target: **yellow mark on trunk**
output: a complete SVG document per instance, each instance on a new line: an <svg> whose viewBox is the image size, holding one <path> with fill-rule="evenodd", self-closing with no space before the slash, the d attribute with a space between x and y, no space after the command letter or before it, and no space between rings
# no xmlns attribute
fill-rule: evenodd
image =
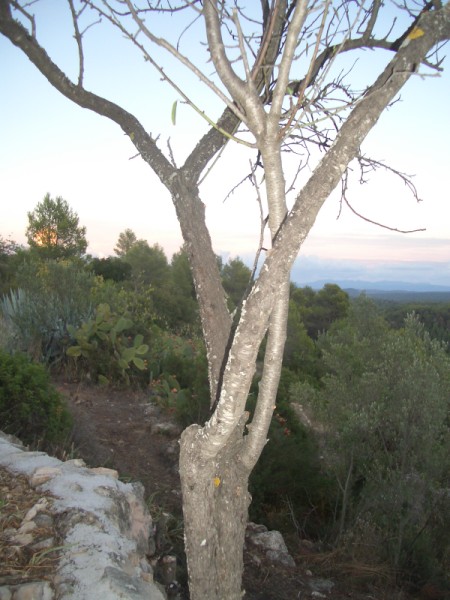
<svg viewBox="0 0 450 600"><path fill-rule="evenodd" d="M425 33L422 29L416 26L411 30L411 31L407 37L408 40L413 40L421 37L426 34Z"/></svg>

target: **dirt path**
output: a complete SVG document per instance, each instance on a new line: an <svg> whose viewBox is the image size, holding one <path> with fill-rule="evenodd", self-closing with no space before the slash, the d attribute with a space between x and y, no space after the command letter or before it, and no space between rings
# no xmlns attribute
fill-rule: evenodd
<svg viewBox="0 0 450 600"><path fill-rule="evenodd" d="M177 467L178 459L178 440L179 431L175 427L164 429L164 433L159 432L156 425L167 420L162 412L156 407L149 404L148 398L144 393L125 390L114 390L71 383L57 383L58 390L66 397L70 411L74 418L74 452L85 460L91 466L103 466L116 469L122 479L138 480L144 485L146 499L177 515L181 515L181 500L180 485Z"/></svg>
<svg viewBox="0 0 450 600"><path fill-rule="evenodd" d="M178 440L180 431L161 409L149 403L148 394L126 390L116 390L73 383L55 382L56 387L65 397L74 419L74 454L83 458L89 466L104 466L116 469L122 479L137 480L143 484L147 501L161 510L170 513L181 524L181 497L178 470ZM247 600L294 600L298 598L307 599L322 597L332 600L406 600L407 596L378 588L375 593L369 588L356 590L354 581L344 575L337 582L335 577L332 591L321 596L313 591L308 580L313 569L315 577L322 577L314 563L293 550L293 554L297 564L297 569L283 569L262 563L255 565L244 552L245 566L243 583ZM187 600L187 591L183 588L181 597ZM180 549L183 542L180 535Z"/></svg>

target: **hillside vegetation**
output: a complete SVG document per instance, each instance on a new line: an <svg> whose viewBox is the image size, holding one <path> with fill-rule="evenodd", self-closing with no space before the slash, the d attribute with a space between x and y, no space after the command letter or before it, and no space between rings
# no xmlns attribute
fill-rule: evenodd
<svg viewBox="0 0 450 600"><path fill-rule="evenodd" d="M448 352L450 305L386 304L380 307L364 296L353 299L336 285L326 285L319 291L292 285L284 365L268 442L251 479L251 517L292 537L312 539L344 561L367 565L397 583L418 589L431 581L445 590L450 556L448 538L450 507L449 491L450 455L449 417L450 359ZM143 390L149 400L176 416L182 426L206 420L210 411L206 361L192 279L183 247L169 262L162 248L134 238L129 230L120 237L115 256L103 259L75 256L50 257L39 255L39 248L25 249L1 238L0 268L2 273L0 336L0 418L2 429L43 445L65 437L70 425L60 398L48 381L48 374L97 385ZM230 308L238 310L251 278L250 270L238 257L223 264L218 256ZM247 402L249 411L253 411L258 374Z"/></svg>

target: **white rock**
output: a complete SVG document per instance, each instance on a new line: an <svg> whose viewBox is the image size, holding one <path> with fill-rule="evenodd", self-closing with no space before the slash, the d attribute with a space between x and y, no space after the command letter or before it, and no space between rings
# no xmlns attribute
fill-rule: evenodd
<svg viewBox="0 0 450 600"><path fill-rule="evenodd" d="M12 600L12 593L9 587L5 586L0 586L0 600Z"/></svg>
<svg viewBox="0 0 450 600"><path fill-rule="evenodd" d="M119 479L119 475L117 471L117 470L112 469L103 467L97 467L89 469L91 472L97 475L104 475L109 476L115 479Z"/></svg>
<svg viewBox="0 0 450 600"><path fill-rule="evenodd" d="M50 586L48 582L32 582L25 584L23 584L15 590L14 595L14 600L52 600L54 597L54 593Z"/></svg>
<svg viewBox="0 0 450 600"><path fill-rule="evenodd" d="M58 467L54 467L44 466L36 469L30 480L30 484L32 487L36 487L45 483L57 475L61 474L61 469Z"/></svg>
<svg viewBox="0 0 450 600"><path fill-rule="evenodd" d="M29 533L32 531L37 528L37 526L35 522L31 521L26 521L25 523L24 521L18 530L18 533L23 534Z"/></svg>
<svg viewBox="0 0 450 600"><path fill-rule="evenodd" d="M77 467L86 467L86 464L84 460L79 458L75 458L77 459L70 459L66 461L65 462L66 466L68 464Z"/></svg>
<svg viewBox="0 0 450 600"><path fill-rule="evenodd" d="M148 541L153 532L152 519L143 500L143 487L136 484L126 484L116 479L116 472L109 469L90 470L70 462L64 463L43 453L29 453L8 440L0 433L0 465L11 472L23 475L41 486L40 490L51 497L47 511L51 514L63 537L58 559L52 579L55 588L54 592L47 582L33 589L18 585L14 591L20 593L4 600L53 600L56 594L59 600L134 600L165 600L165 596L156 583L151 582L151 569L143 579L140 561L147 553L149 545ZM13 531L12 536L16 548L20 552L20 545L33 543L33 535ZM33 510L29 515L29 523L33 522Z"/></svg>
<svg viewBox="0 0 450 600"><path fill-rule="evenodd" d="M33 520L38 513L43 511L47 509L49 505L49 501L47 497L43 497L28 511L23 520L25 521L29 521Z"/></svg>

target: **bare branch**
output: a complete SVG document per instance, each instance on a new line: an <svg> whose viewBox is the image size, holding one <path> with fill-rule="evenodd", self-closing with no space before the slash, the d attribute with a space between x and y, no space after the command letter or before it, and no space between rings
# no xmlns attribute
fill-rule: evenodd
<svg viewBox="0 0 450 600"><path fill-rule="evenodd" d="M24 6L20 5L17 1L13 0L11 3L14 8L23 15L26 19L30 21L31 29L31 33L32 37L36 38L36 24L34 15L31 15L25 8L34 4L39 0L34 0L28 3Z"/></svg>
<svg viewBox="0 0 450 600"><path fill-rule="evenodd" d="M357 158L361 173L360 174L360 185L367 182L366 176L369 171L374 171L380 168L391 173L401 179L405 185L409 190L417 202L421 202L421 198L419 197L417 189L411 179L412 176L404 173L383 162L360 155Z"/></svg>
<svg viewBox="0 0 450 600"><path fill-rule="evenodd" d="M189 69L207 86L242 120L243 117L234 103L229 100L217 86L199 69L185 56L163 38L156 37L147 27L134 8L130 0L124 0L129 8L132 15L140 30L154 43L165 49ZM141 44L138 44L140 48L145 54L147 58L164 76L180 94L180 89L164 72L162 68L158 66ZM195 106L189 99L185 93L182 93L182 97L188 101L190 105ZM123 32L130 38L128 31L123 29ZM137 44L135 35L132 40Z"/></svg>
<svg viewBox="0 0 450 600"><path fill-rule="evenodd" d="M381 0L375 0L372 4L371 11L370 11L366 29L365 28L364 32L362 36L362 41L367 43L372 36L373 30L378 18L379 10L381 6Z"/></svg>
<svg viewBox="0 0 450 600"><path fill-rule="evenodd" d="M343 200L350 210L359 218L378 227L380 227L392 231L405 234L421 232L426 230L426 228L419 228L411 230L402 230L394 227L388 226L379 222L372 220L358 212L353 208L345 196L343 196Z"/></svg>
<svg viewBox="0 0 450 600"><path fill-rule="evenodd" d="M257 251L256 251L250 279L247 289L244 294L243 298L247 297L253 283L259 262L260 255L263 250L264 238L264 234L268 220L268 216L264 219L263 205L259 185L256 179L255 171L258 165L257 164L253 165L250 163L251 172L249 176L256 191L260 217L260 233L258 247Z"/></svg>
<svg viewBox="0 0 450 600"><path fill-rule="evenodd" d="M74 36L77 44L79 57L79 67L78 86L83 86L84 68L84 56L82 42L82 36L79 29L78 24L78 18L80 13L76 12L74 7L73 0L68 0L69 5L72 17L73 24L74 28Z"/></svg>
<svg viewBox="0 0 450 600"><path fill-rule="evenodd" d="M270 11L267 3L263 5L264 15L264 32L260 46L252 71L252 78L256 79L262 67L262 72L267 92L269 88L270 76L273 72L273 64L266 64L267 57L271 55L270 46L275 38L281 39L281 32L277 32L277 23L280 24L280 18L284 20L284 13L286 9L285 2L283 7L281 0L277 0L273 9Z"/></svg>
<svg viewBox="0 0 450 600"><path fill-rule="evenodd" d="M334 45L327 35L325 48L314 61L313 68L308 71L310 81L305 86L305 78L295 81L291 81L288 86L291 91L293 96L298 96L301 92L302 88L310 86L316 83L317 78L329 61L334 59L337 53L343 53L361 48L374 49L378 48L394 52L398 50L416 25L421 15L431 11L436 7L433 1L428 2L419 14L412 15L414 19L412 23L400 37L393 41L388 41L390 30L385 37L380 39L372 37L373 30L380 8L380 1L373 2L369 11L368 23L366 28L360 38L349 38Z"/></svg>
<svg viewBox="0 0 450 600"><path fill-rule="evenodd" d="M304 79L298 92L297 106L291 109L289 118L286 124L280 133L281 137L287 131L288 131L293 120L297 112L302 105L306 88L310 80L321 41L323 31L328 12L330 0L327 0L324 7L322 21L316 38L316 42L308 72Z"/></svg>
<svg viewBox="0 0 450 600"><path fill-rule="evenodd" d="M404 230L378 222L367 217L358 212L350 203L347 197L348 183L348 169L342 177L341 186L341 207L343 202L350 210L354 214L359 218L378 227L380 227L394 232L406 234L426 231L426 228L419 228L411 230ZM362 161L365 161L365 165L361 167L361 174L360 183L365 183L364 174L368 164L370 164L373 170L378 167L384 167L400 177L409 188L411 190L417 201L419 201L415 187L407 176L377 161L373 161L370 159L364 159L361 157L357 157L360 164L362 166Z"/></svg>
<svg viewBox="0 0 450 600"><path fill-rule="evenodd" d="M204 5L204 12L209 49L213 63L221 80L229 92L234 101L245 111L240 120L245 122L256 138L261 132L261 124L264 120L265 114L261 101L253 86L248 85L238 77L232 68L229 60L226 55L222 35L216 0L205 0Z"/></svg>
<svg viewBox="0 0 450 600"><path fill-rule="evenodd" d="M279 69L278 78L273 93L271 113L278 118L281 113L282 105L288 84L290 72L301 29L308 13L308 5L307 0L298 0L296 3L292 20L290 24Z"/></svg>
<svg viewBox="0 0 450 600"><path fill-rule="evenodd" d="M240 55L244 65L244 69L247 81L249 85L252 83L251 74L246 51L245 46L245 42L244 37L240 23L237 10L233 8L233 14L232 19L237 31L238 38L239 44Z"/></svg>
<svg viewBox="0 0 450 600"><path fill-rule="evenodd" d="M269 84L272 77L275 63L280 49L286 14L286 0L277 0L275 7L271 12L269 21L264 20L263 39L263 49L258 52L252 75L259 93L265 88L264 98L268 97ZM229 140L218 133L217 129L211 129L208 133L203 136L187 159L183 168L189 174L198 177L209 161L224 145ZM227 108L217 122L218 127L231 133L235 132L239 125L239 121L232 111Z"/></svg>

